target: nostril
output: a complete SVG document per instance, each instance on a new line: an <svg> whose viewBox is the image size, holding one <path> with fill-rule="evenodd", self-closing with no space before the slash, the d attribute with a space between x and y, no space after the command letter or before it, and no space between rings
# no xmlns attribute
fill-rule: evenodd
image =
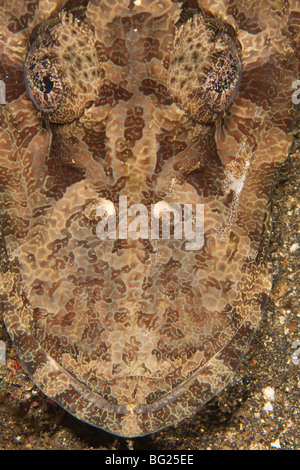
<svg viewBox="0 0 300 470"><path fill-rule="evenodd" d="M114 203L110 200L103 198L99 198L99 200L95 202L90 203L85 207L83 212L85 217L90 220L93 221L98 221L105 217L112 216L110 215L115 215L115 207Z"/></svg>

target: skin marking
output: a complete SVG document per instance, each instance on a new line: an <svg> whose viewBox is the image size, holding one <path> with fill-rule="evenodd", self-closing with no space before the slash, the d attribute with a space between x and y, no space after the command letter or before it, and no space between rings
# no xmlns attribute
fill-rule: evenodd
<svg viewBox="0 0 300 470"><path fill-rule="evenodd" d="M262 310L271 287L271 269L265 258L270 225L270 199L278 168L287 155L292 140L293 108L290 89L297 72L296 48L299 0L286 0L283 4L269 0L210 0L182 2L144 0L90 1L85 8L63 12L70 0L12 1L0 7L0 29L6 41L1 41L1 79L6 82L7 104L0 108L2 126L0 168L2 231L4 237L1 270L1 297L4 322L25 368L42 391L78 418L114 434L129 437L145 435L174 424L191 415L227 385L238 366L258 326ZM129 205L140 202L150 209L152 203L205 204L205 233L203 249L194 252L185 250L185 240L99 240L96 233L98 205L105 199L116 206L121 196L127 196ZM201 104L207 95L197 95L193 105L186 92L195 86L197 74L190 70L201 57L214 29L212 48L221 47L218 62L208 69L206 83L214 95L224 90L221 107ZM201 36L198 47L191 31L193 24ZM185 82L179 89L175 81L182 74Z"/></svg>

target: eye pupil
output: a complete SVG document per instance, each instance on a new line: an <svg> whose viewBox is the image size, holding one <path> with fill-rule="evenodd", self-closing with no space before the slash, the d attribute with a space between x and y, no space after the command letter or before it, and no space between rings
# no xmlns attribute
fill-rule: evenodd
<svg viewBox="0 0 300 470"><path fill-rule="evenodd" d="M50 79L48 75L44 77L43 76L43 81L44 87L45 85L44 92L45 94L49 94L52 90L54 85L54 82Z"/></svg>
<svg viewBox="0 0 300 470"><path fill-rule="evenodd" d="M52 78L51 80L51 75L46 71L39 70L36 65L37 64L34 64L29 67L29 71L32 72L31 77L32 81L35 85L41 92L45 94L49 94L52 90L54 86L54 82ZM46 72L47 74L43 76L43 75Z"/></svg>

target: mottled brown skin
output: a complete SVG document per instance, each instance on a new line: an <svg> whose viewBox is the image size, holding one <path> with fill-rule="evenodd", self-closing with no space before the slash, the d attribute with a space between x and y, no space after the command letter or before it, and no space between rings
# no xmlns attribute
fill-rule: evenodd
<svg viewBox="0 0 300 470"><path fill-rule="evenodd" d="M278 168L287 155L292 139L292 116L291 83L298 75L295 51L299 26L299 4L297 0L219 0L203 0L200 6L206 14L230 25L241 47L243 78L233 104L215 121L203 124L200 116L190 117L187 103L168 92L170 55L174 52L174 31L187 21L191 10L197 10L197 1L190 1L182 14L182 2L133 0L81 2L87 9L77 14L90 30L100 66L96 74L100 87L94 99L85 101L80 83L74 75L74 87L64 88L58 118L35 107L25 89L23 78L23 67L28 48L39 37L31 32L51 16L56 18L61 9L80 6L80 2L46 0L17 2L13 0L0 8L1 54L1 78L6 84L8 104L1 106L0 171L2 229L5 240L1 279L2 310L5 323L24 366L37 384L46 394L78 418L112 433L129 437L149 434L191 415L229 383L260 321L261 311L271 287L271 270L265 259L270 220L269 211L273 183ZM96 208L103 199L118 203L120 194L128 196L128 204L143 203L148 207L159 202L205 204L205 240L202 250L186 251L185 240L98 240ZM57 65L56 72L72 76L66 59L65 70ZM87 90L93 93L98 89L96 83Z"/></svg>

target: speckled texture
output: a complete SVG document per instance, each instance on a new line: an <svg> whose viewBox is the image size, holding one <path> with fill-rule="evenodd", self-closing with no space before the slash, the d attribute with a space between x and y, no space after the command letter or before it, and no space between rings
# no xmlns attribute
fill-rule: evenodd
<svg viewBox="0 0 300 470"><path fill-rule="evenodd" d="M195 123L178 108L166 91L169 48L174 32L174 23L179 17L179 5L163 1L164 11L157 12L158 2L147 2L129 11L127 5L89 4L87 18L95 26L96 42L104 77L99 97L77 122L65 126L46 125L36 112L21 84L14 86L15 77L19 78L26 52L26 43L31 30L63 2L32 3L26 27L13 21L11 13L2 9L5 30L9 38L2 53L4 67L8 75L8 105L3 109L2 172L4 231L8 256L2 265L4 320L24 365L45 393L80 418L116 434L134 436L153 432L195 412L198 407L222 389L231 378L260 320L260 309L270 288L270 270L264 260L268 226L269 200L277 168L287 155L292 135L290 84L297 74L293 50L295 46L296 2L286 2L280 14L266 2L254 2L248 13L246 2L201 2L201 6L224 19L236 29L242 46L243 80L239 93L226 118L209 127ZM205 204L205 246L200 252L188 253L179 241L133 241L99 242L95 234L96 222L91 216L92 208L103 196L116 203L120 194L127 195L130 201L148 204L160 201ZM237 180L242 184L242 192L235 191ZM250 15L251 21L245 22L245 14Z"/></svg>
<svg viewBox="0 0 300 470"><path fill-rule="evenodd" d="M49 121L63 124L72 122L83 114L85 108L91 105L99 96L101 81L100 68L93 31L88 22L80 16L84 14L84 9L72 9L73 14L63 11L38 25L33 30L29 39L29 48L24 65L24 80L27 92L35 105Z"/></svg>
<svg viewBox="0 0 300 470"><path fill-rule="evenodd" d="M177 27L170 53L167 84L167 89L178 105L194 120L202 123L215 121L225 116L237 93L242 79L241 46L234 29L231 25L202 11L192 10L188 12L190 17Z"/></svg>
<svg viewBox="0 0 300 470"><path fill-rule="evenodd" d="M5 342L7 350L7 363L0 366L0 449L100 449L121 450L126 448L166 451L172 450L219 449L275 449L271 446L279 439L281 449L300 449L300 433L298 418L300 412L299 391L300 384L299 367L291 361L291 356L294 351L291 344L300 339L300 315L299 294L300 282L298 264L299 249L295 251L291 249L298 240L300 221L300 203L299 199L300 179L300 142L298 138L298 152L293 151L280 172L273 199L273 226L269 256L274 265L273 287L264 312L264 318L245 357L232 382L221 394L210 401L192 418L185 420L177 425L151 435L131 440L116 437L86 424L72 417L52 402L38 390L20 364L0 318L0 339ZM273 411L265 409L266 401L262 392L266 386L275 390L275 399L272 403Z"/></svg>

